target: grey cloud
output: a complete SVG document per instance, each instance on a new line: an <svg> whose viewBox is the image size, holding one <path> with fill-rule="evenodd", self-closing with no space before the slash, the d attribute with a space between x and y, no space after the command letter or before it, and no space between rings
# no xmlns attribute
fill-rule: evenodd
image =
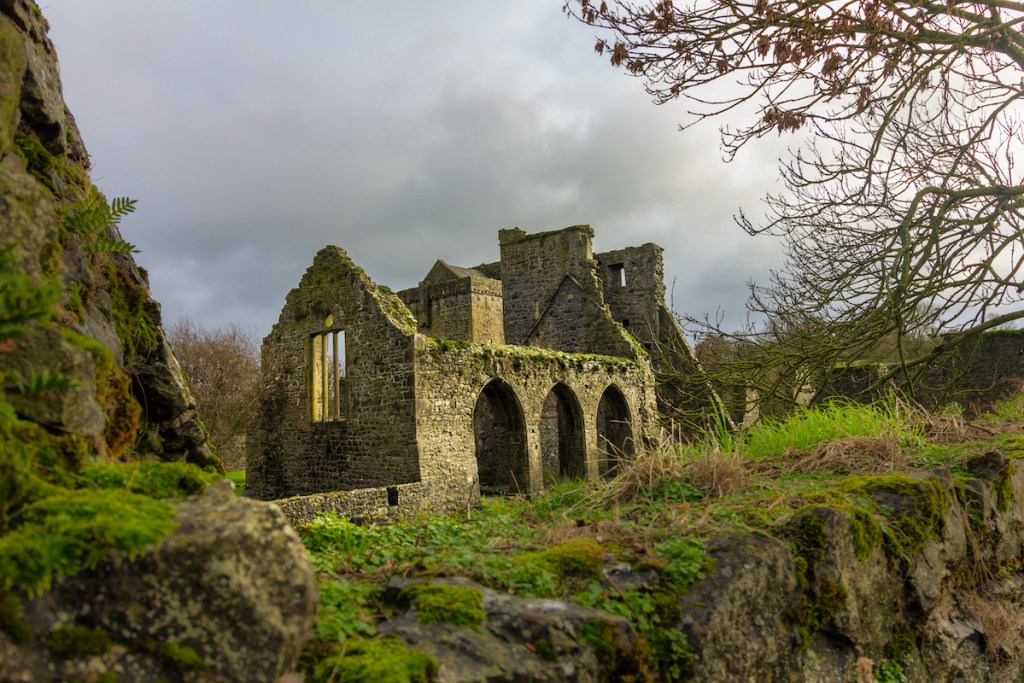
<svg viewBox="0 0 1024 683"><path fill-rule="evenodd" d="M376 280L397 288L414 285L437 257L467 266L497 258L497 229L515 225L534 231L587 222L596 227L596 250L652 241L666 248L666 280L675 283L675 306L688 312L741 311L748 278L761 278L778 258L777 243L745 237L730 219L740 205L756 214L760 195L773 186L775 146L723 166L712 126L678 133L681 110L650 105L640 84L593 56L590 30L565 20L550 2L411 4L309 2L285 7L275 2L149 2L54 0L44 4L62 60L66 94L94 159L98 183L108 194L138 197L140 211L124 224L126 237L137 244L167 318L188 315L211 327L232 319L265 334L316 250L329 242L344 247Z"/></svg>

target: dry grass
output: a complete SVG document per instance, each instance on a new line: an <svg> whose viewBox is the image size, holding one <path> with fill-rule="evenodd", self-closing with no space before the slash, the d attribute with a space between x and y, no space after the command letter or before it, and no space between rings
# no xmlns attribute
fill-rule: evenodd
<svg viewBox="0 0 1024 683"><path fill-rule="evenodd" d="M664 478L681 478L683 474L682 463L671 444L663 443L656 447L652 446L642 449L633 459L620 459L616 476L608 482L605 496L614 503L621 504L649 497L654 490L658 481Z"/></svg>
<svg viewBox="0 0 1024 683"><path fill-rule="evenodd" d="M906 419L909 426L919 429L923 437L933 443L958 443L969 440L971 436L971 426L965 420L960 412L947 411L938 413L930 412L923 408L917 407L909 410Z"/></svg>
<svg viewBox="0 0 1024 683"><path fill-rule="evenodd" d="M984 636L985 650L990 655L1012 656L1019 647L1024 623L1024 616L1010 606L1004 604L996 598L988 599L976 594L969 594L962 597L963 606L976 618L980 630Z"/></svg>
<svg viewBox="0 0 1024 683"><path fill-rule="evenodd" d="M709 497L723 496L738 492L746 488L751 478L751 464L737 451L724 451L716 449L702 449L693 457L683 460L681 467L683 473L693 485L702 490Z"/></svg>
<svg viewBox="0 0 1024 683"><path fill-rule="evenodd" d="M666 479L684 479L692 485L702 490L707 497L717 497L742 490L748 485L751 474L750 464L738 451L725 451L708 443L679 445L671 441L666 441L655 447L649 447L630 460L621 461L617 476L608 482L605 494L610 501L620 504L649 497L659 484Z"/></svg>
<svg viewBox="0 0 1024 683"><path fill-rule="evenodd" d="M891 437L850 437L844 439L825 442L808 451L791 451L781 461L761 464L758 468L758 474L765 476L777 476L787 474L807 474L826 473L875 475L906 468L908 460L900 445L899 441Z"/></svg>

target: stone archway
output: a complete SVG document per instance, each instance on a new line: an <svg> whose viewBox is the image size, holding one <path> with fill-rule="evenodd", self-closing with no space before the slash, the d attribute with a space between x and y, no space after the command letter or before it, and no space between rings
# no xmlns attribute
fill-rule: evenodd
<svg viewBox="0 0 1024 683"><path fill-rule="evenodd" d="M632 458L635 454L635 445L628 404L622 392L612 384L603 393L598 407L597 418L597 438L599 454L598 470L601 477L608 477L614 474L621 460Z"/></svg>
<svg viewBox="0 0 1024 683"><path fill-rule="evenodd" d="M587 474L586 465L586 449L582 411L575 395L569 387L562 383L557 383L546 396L541 413L540 428L541 456L543 480L546 485L559 479L585 478Z"/></svg>
<svg viewBox="0 0 1024 683"><path fill-rule="evenodd" d="M525 421L520 403L513 389L502 379L494 379L485 386L478 397L474 411L474 433L480 490L482 495L529 493L529 475Z"/></svg>

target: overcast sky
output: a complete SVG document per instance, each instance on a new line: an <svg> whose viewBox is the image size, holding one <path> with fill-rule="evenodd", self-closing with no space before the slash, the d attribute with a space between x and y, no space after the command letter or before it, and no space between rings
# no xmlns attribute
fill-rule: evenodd
<svg viewBox="0 0 1024 683"><path fill-rule="evenodd" d="M108 195L137 198L138 212L122 222L123 237L142 249L136 260L149 271L153 294L162 304L166 322L185 315L210 328L232 321L265 336L315 253L327 243L340 246L379 283L398 289L417 285L437 258L465 267L498 259L497 230L515 225L531 233L587 222L596 230L595 252L654 241L665 248L666 281L676 310L695 315L724 310L730 320L742 321L748 279L762 280L779 261L779 246L769 238L750 238L731 219L739 208L758 216L764 192L777 190L777 142L746 150L731 164L723 163L715 126L678 131L685 105L653 106L641 84L593 53L594 30L563 17L560 0L393 2L241 0L39 0L60 57L64 91L93 161L93 180Z"/></svg>

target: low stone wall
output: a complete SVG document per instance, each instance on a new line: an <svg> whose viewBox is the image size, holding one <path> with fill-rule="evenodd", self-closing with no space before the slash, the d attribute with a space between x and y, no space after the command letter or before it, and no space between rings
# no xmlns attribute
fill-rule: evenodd
<svg viewBox="0 0 1024 683"><path fill-rule="evenodd" d="M370 521L392 521L413 519L420 515L430 512L429 492L422 482L300 496L273 501L293 526L300 526L310 523L318 515L331 513L343 518L357 517Z"/></svg>

